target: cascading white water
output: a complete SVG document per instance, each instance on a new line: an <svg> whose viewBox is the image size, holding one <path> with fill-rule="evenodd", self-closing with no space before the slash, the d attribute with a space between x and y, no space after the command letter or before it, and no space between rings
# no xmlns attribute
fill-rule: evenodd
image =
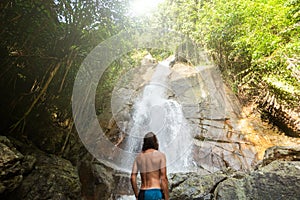
<svg viewBox="0 0 300 200"><path fill-rule="evenodd" d="M166 93L168 89L167 78L170 73L169 65L169 61L163 61L157 65L156 71L154 73L149 84L145 86L143 92L137 99L133 107L133 115L132 119L129 123L129 137L126 138L124 150L134 153L141 152L143 138L146 133L151 131L156 134L159 142L159 150L165 153L167 158L167 162L168 172L178 172L189 171L191 161L190 154L192 143L190 127L183 114L181 105L176 100L168 99ZM135 155L131 158L122 158L122 165L126 168L132 165Z"/></svg>

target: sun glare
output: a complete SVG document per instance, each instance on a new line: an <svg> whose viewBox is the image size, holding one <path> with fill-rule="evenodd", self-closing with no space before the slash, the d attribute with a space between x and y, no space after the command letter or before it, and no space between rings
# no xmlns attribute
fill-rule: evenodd
<svg viewBox="0 0 300 200"><path fill-rule="evenodd" d="M157 9L158 4L163 2L165 0L133 0L130 7L130 12L129 10L130 15L134 16L138 16L147 15L151 13Z"/></svg>

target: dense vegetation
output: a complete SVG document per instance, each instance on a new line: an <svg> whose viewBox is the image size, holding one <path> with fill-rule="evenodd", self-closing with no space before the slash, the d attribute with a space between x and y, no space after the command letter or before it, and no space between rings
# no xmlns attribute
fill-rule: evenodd
<svg viewBox="0 0 300 200"><path fill-rule="evenodd" d="M255 102L259 105L264 116L283 128L285 132L290 132L291 135L299 136L299 128L300 75L300 0L294 0L216 0L212 1L200 0L167 0L161 7L160 14L158 15L165 27L177 30L187 35L197 43L205 47L210 53L215 62L220 68L227 83L236 93L244 103L251 102Z"/></svg>
<svg viewBox="0 0 300 200"><path fill-rule="evenodd" d="M112 1L106 0L37 0L33 1L11 0L2 0L0 4L1 11L0 18L0 48L1 64L0 79L2 96L1 101L1 131L5 132L9 130L22 133L26 127L33 135L41 127L56 126L68 132L73 127L70 103L73 81L78 68L85 57L97 44L124 29L152 26L168 28L178 31L190 37L197 45L204 46L210 53L222 71L225 79L235 92L248 101L253 94L258 99L267 96L274 99L281 105L299 112L300 88L299 84L300 76L300 41L299 37L300 27L300 0L294 0L226 0L207 1L203 0L167 0L161 6L154 18L144 17L130 19L127 14L129 0ZM118 60L113 63L99 85L99 91L111 91L119 76L138 62L143 52L132 52L124 56L124 60ZM96 96L98 104L97 113L101 113L104 108L101 104L108 99L110 95ZM158 57L162 58L163 52L150 50ZM43 123L35 123L38 119Z"/></svg>
<svg viewBox="0 0 300 200"><path fill-rule="evenodd" d="M71 99L73 83L76 73L82 61L93 48L102 41L117 33L128 25L126 15L128 2L126 1L90 0L65 0L61 1L51 0L36 0L32 1L14 0L5 0L0 2L1 11L0 16L0 44L1 68L0 72L1 94L1 134L13 133L18 135L22 133L21 137L30 139L43 149L53 153L62 153L71 132L74 129L71 110Z"/></svg>
<svg viewBox="0 0 300 200"><path fill-rule="evenodd" d="M164 21L166 26L182 32L190 37L196 42L206 46L210 51L215 61L220 67L227 81L235 91L240 93L246 91L246 95L253 95L260 97L265 95L264 89L275 95L283 103L293 107L297 107L300 95L300 69L299 65L300 59L300 40L299 36L300 28L300 0L273 0L269 1L261 0L217 0L213 1L197 0L168 0L161 8L161 12L160 16Z"/></svg>

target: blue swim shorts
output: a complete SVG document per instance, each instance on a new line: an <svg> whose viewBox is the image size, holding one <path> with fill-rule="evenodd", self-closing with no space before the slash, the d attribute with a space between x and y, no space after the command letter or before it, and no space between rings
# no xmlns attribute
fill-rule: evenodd
<svg viewBox="0 0 300 200"><path fill-rule="evenodd" d="M148 189L144 190L140 190L138 197L138 200L162 200L163 198L163 194L161 189Z"/></svg>

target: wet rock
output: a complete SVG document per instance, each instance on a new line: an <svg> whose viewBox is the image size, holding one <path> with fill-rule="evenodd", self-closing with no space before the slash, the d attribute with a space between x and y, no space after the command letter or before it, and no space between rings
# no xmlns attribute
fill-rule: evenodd
<svg viewBox="0 0 300 200"><path fill-rule="evenodd" d="M123 196L134 196L134 194L131 186L130 175L129 173L120 172L116 172L114 175L114 182L115 182L113 190L114 198L114 199L118 199ZM141 184L140 179L140 177L137 178L138 185L140 185Z"/></svg>
<svg viewBox="0 0 300 200"><path fill-rule="evenodd" d="M111 99L111 109L116 125L118 129L124 132L128 131L129 122L132 117L131 115L133 108L132 106L137 98L139 98L144 88L149 82L155 70L157 63L150 61L147 58L142 61L145 64L138 67L134 68L123 75L114 88ZM110 131L111 129L108 122L107 126L104 122L112 120L112 116L108 119L102 118L104 117L99 116L100 123L106 128Z"/></svg>
<svg viewBox="0 0 300 200"><path fill-rule="evenodd" d="M230 178L224 181L218 185L214 194L216 199L270 199L295 199L295 200L300 198L300 161L282 161L276 160L269 164L256 171L251 172L250 174L246 174L243 178L239 179L235 178Z"/></svg>
<svg viewBox="0 0 300 200"><path fill-rule="evenodd" d="M4 136L0 136L0 191L0 198L2 194L3 196L12 191L19 186L23 179L24 175L24 174L28 173L32 169L35 162L35 158L29 155L24 156L23 154L22 154L17 150L16 149L8 138Z"/></svg>
<svg viewBox="0 0 300 200"><path fill-rule="evenodd" d="M252 143L246 140L243 132L239 131L238 122L240 119L240 105L233 93L223 82L218 69L212 67L208 68L202 67L197 68L185 65L177 62L172 68L172 72L169 77L170 87L172 92L169 96L177 101L181 104L184 115L189 122L192 129L192 134L194 138L193 153L193 159L197 167L204 169L210 173L222 170L228 167L238 170L242 170L246 171L252 169L257 161L256 150Z"/></svg>

